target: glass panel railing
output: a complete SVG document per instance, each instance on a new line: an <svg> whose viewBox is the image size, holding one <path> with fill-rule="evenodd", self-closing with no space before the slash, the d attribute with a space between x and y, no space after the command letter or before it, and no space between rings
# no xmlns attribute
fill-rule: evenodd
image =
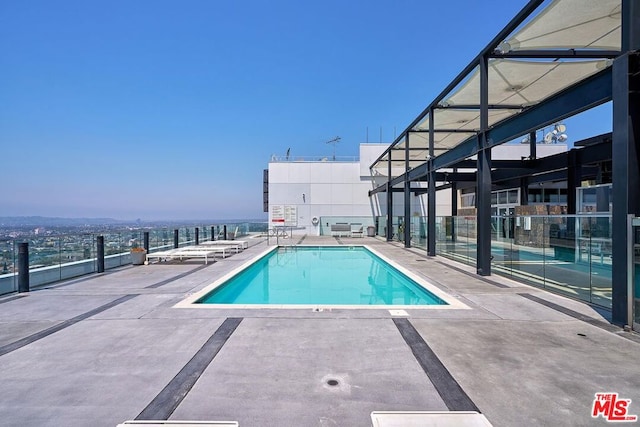
<svg viewBox="0 0 640 427"><path fill-rule="evenodd" d="M169 249L173 247L173 234L167 227L159 229L151 230L149 232L149 252L155 252Z"/></svg>
<svg viewBox="0 0 640 427"><path fill-rule="evenodd" d="M580 252L580 257L582 260L583 252L583 246L587 247L590 283L590 302L599 305L611 307L612 289L612 218L608 215L603 216L599 215L590 216L588 221L584 219L578 223L578 237Z"/></svg>
<svg viewBox="0 0 640 427"><path fill-rule="evenodd" d="M179 245L195 244L195 225L188 226L144 227L135 227L122 230L111 230L103 232L51 235L43 236L34 234L16 239L5 239L0 241L0 295L17 291L17 253L18 243L23 242L28 243L30 286L35 287L69 278L91 273L97 271L97 236L104 236L105 269L110 269L131 263L130 249L136 247L144 247L145 232L149 233L149 246L151 252L173 248L174 242L174 230L178 229ZM267 233L267 222L234 222L226 224L228 233L236 232L240 236ZM214 233L222 233L222 224L198 224L200 241L211 240L213 228Z"/></svg>
<svg viewBox="0 0 640 427"><path fill-rule="evenodd" d="M427 249L427 228L426 217L416 216L411 217L411 245L418 248Z"/></svg>
<svg viewBox="0 0 640 427"><path fill-rule="evenodd" d="M547 258L551 251L549 245L547 217L526 216L515 218L515 228L514 237L511 241L511 252L507 255L510 261L509 266L509 272L504 274L512 275L514 279L523 280L528 283L538 286L544 286L545 268Z"/></svg>
<svg viewBox="0 0 640 427"><path fill-rule="evenodd" d="M0 240L0 295L6 293L17 291L17 284L16 265L16 248L14 240Z"/></svg>
<svg viewBox="0 0 640 427"><path fill-rule="evenodd" d="M104 243L105 265L106 269L114 268L125 264L130 263L130 255L129 257L130 244L124 242L124 237L121 232L111 232L107 233L103 233Z"/></svg>
<svg viewBox="0 0 640 427"><path fill-rule="evenodd" d="M552 291L601 306L610 308L612 288L611 231L611 215L567 215L529 216L504 215L491 217L492 230L491 253L492 271ZM475 217L441 217L436 220L437 238L437 253L473 265L476 261L476 230Z"/></svg>
<svg viewBox="0 0 640 427"><path fill-rule="evenodd" d="M632 294L633 326L635 330L640 330L640 219L634 217L632 224L632 233L630 245L632 252Z"/></svg>
<svg viewBox="0 0 640 427"><path fill-rule="evenodd" d="M499 273L510 275L512 266L513 237L510 233L511 230L509 226L514 217L498 216L492 216L491 221L492 228L491 255L491 265L492 271L501 272Z"/></svg>
<svg viewBox="0 0 640 427"><path fill-rule="evenodd" d="M385 234L386 229L386 225L387 217L385 216L378 216L375 218L376 224L376 235L381 237L386 238L386 232Z"/></svg>
<svg viewBox="0 0 640 427"><path fill-rule="evenodd" d="M470 264L475 262L476 240L475 217L436 217L436 252L440 254L464 263Z"/></svg>

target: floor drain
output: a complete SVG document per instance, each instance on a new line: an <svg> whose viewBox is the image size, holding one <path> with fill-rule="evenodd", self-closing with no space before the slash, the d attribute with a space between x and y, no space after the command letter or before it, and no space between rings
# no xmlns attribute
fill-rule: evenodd
<svg viewBox="0 0 640 427"><path fill-rule="evenodd" d="M334 379L328 379L326 383L330 386L337 386L339 383L339 381Z"/></svg>
<svg viewBox="0 0 640 427"><path fill-rule="evenodd" d="M582 333L577 333L577 335L582 337L586 337L586 335Z"/></svg>

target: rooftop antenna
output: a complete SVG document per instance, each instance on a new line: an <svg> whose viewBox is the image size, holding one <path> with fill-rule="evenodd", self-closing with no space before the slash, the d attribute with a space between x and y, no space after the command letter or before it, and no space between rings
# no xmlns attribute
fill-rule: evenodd
<svg viewBox="0 0 640 427"><path fill-rule="evenodd" d="M326 141L326 144L332 144L333 146L333 159L335 162L336 157L335 156L335 149L336 145L341 139L341 137L337 136L332 139L328 141Z"/></svg>

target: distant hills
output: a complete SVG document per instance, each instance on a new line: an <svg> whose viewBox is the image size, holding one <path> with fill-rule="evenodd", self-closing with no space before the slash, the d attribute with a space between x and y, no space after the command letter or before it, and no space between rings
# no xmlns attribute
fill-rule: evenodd
<svg viewBox="0 0 640 427"><path fill-rule="evenodd" d="M193 225L249 222L267 222L266 218L259 219L207 220L175 220L151 221L138 219L134 220L121 220L110 218L70 218L35 216L7 216L5 217L0 217L0 227L6 228L21 227L68 227L120 225L124 226L135 225L139 225L178 224L182 225L195 224Z"/></svg>
<svg viewBox="0 0 640 427"><path fill-rule="evenodd" d="M71 226L96 225L113 225L131 223L134 221L128 221L118 220L111 218L65 218L55 217L33 216L9 216L7 217L0 217L0 226L5 227L34 226L33 227Z"/></svg>

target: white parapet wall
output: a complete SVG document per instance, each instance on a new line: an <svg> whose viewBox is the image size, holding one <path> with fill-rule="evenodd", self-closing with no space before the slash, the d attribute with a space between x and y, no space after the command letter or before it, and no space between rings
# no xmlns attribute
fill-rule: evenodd
<svg viewBox="0 0 640 427"><path fill-rule="evenodd" d="M273 159L269 164L268 174L269 210L269 225L293 227L293 234L319 235L322 225L320 221L324 220L326 226L327 219L333 218L341 222L373 223L376 216L386 215L386 195L381 192L382 199L375 196L370 198L368 192L381 184L387 179L383 176L372 176L369 167L389 145L387 144L360 144L360 160L346 161L332 161L326 158L315 161L288 159ZM417 196L411 195L411 216L424 216L426 211L426 196ZM438 193L437 211L439 215L450 215L451 197L448 191ZM393 197L393 216L404 215L404 197L402 193L395 193Z"/></svg>

